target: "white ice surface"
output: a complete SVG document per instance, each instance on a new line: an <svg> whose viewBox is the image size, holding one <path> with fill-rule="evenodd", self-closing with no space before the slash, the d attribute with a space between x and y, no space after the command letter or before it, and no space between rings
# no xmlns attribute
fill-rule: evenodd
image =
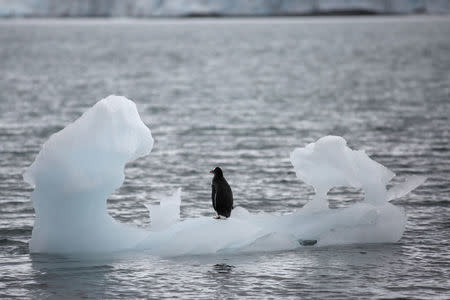
<svg viewBox="0 0 450 300"><path fill-rule="evenodd" d="M405 181L389 189L387 195L388 201L402 197L406 195L410 192L415 189L426 181L426 177L414 175L415 176L411 176L407 177Z"/></svg>
<svg viewBox="0 0 450 300"><path fill-rule="evenodd" d="M171 196L167 197L163 197L158 205L155 204L151 205L146 205L149 211L150 218L151 222L151 231L160 231L166 228L180 220L181 191L181 188L178 188Z"/></svg>

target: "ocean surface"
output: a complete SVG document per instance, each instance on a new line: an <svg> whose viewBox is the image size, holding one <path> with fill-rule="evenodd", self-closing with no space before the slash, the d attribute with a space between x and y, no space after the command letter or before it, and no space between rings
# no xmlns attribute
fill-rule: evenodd
<svg viewBox="0 0 450 300"><path fill-rule="evenodd" d="M369 298L450 299L450 17L335 17L329 18L134 20L0 20L0 297L27 299L54 298L58 299L81 298L127 299L134 298L309 298L360 299ZM404 236L398 243L317 247L305 247L295 251L230 255L191 256L162 258L139 252L84 257L29 254L28 243L33 228L34 210L30 198L31 188L21 177L49 136L68 125L99 100L111 94L123 95L135 101L142 119L151 129L156 142L151 154L127 165L125 183L108 200L108 212L119 221L146 228L150 221L144 203L156 203L161 196L182 188L181 218L213 215L210 197L210 168L221 166L234 192L235 204L253 212L288 213L300 209L313 195L312 188L297 179L289 160L291 150L330 134L343 136L353 149L364 149L371 157L396 173L395 183L410 175L422 175L429 178L421 187L393 203L406 209L408 220ZM348 188L335 188L329 194L331 208L345 207L364 198L360 191Z"/></svg>

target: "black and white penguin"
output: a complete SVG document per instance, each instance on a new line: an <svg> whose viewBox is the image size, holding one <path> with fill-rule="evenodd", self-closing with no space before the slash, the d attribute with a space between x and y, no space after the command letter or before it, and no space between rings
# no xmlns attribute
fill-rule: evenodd
<svg viewBox="0 0 450 300"><path fill-rule="evenodd" d="M232 191L228 183L224 177L221 168L217 167L209 172L215 175L212 180L212 195L211 195L213 207L218 215L214 218L226 217L226 218L230 217L233 206L233 196Z"/></svg>

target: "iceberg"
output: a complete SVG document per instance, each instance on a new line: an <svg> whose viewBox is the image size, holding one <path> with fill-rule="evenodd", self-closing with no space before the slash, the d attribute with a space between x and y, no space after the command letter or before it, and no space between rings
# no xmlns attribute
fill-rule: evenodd
<svg viewBox="0 0 450 300"><path fill-rule="evenodd" d="M114 250L128 249L145 236L145 231L115 221L107 212L106 201L109 195L122 185L124 178L124 167L127 162L150 153L153 145L153 139L149 128L141 121L135 103L123 97L110 96L97 103L74 122L52 136L43 146L32 165L25 171L24 180L36 188L31 195L36 216L30 246L31 252L100 252Z"/></svg>
<svg viewBox="0 0 450 300"><path fill-rule="evenodd" d="M391 200L405 195L424 181L422 177L413 177L387 191L386 184L394 177L394 173L372 159L365 152L350 149L342 137L326 136L311 144L295 149L291 154L291 161L298 178L313 186L316 194L309 203L297 211L282 216L263 213L252 214L242 207L236 207L228 220L218 220L208 217L180 219L181 189L161 201L159 205L148 205L151 221L150 228L138 228L118 222L108 214L106 204L108 196L121 186L124 180L124 170L126 163L149 154L153 146L153 139L150 129L142 122L134 102L119 96L110 96L97 103L74 122L52 136L44 144L32 165L24 172L24 180L35 187L31 196L36 214L30 245L30 252L47 253L102 253L128 250L143 251L156 255L167 256L290 250L310 245L320 246L359 243L395 243L401 238L405 228L406 216L402 208L391 204ZM362 189L365 194L365 200L340 209L328 209L327 192L335 186L348 186Z"/></svg>

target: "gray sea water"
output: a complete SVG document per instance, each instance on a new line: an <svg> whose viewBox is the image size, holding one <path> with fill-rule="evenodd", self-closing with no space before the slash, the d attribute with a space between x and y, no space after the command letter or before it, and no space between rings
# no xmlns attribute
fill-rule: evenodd
<svg viewBox="0 0 450 300"><path fill-rule="evenodd" d="M192 298L317 298L354 299L373 298L450 299L450 17L358 17L354 18L155 20L0 20L0 297L25 299L36 298ZM410 194L393 202L406 210L408 221L403 238L396 244L356 245L328 247L305 247L296 251L231 255L160 258L143 253L130 253L85 257L56 256L29 254L28 245L33 225L34 211L30 198L31 188L22 179L22 175L50 135L72 122L97 101L111 94L123 95L135 101L142 119L151 129L156 142L152 154L127 165L125 184L108 199L108 212L118 220L144 227L150 223L144 203L155 203L160 196L182 187L182 218L211 214L209 169L220 165L235 194L235 204L254 212L288 213L300 208L312 197L313 190L296 178L289 161L290 151L329 134L344 136L352 148L365 150L374 159L394 171L399 181L407 175L416 174L428 176L426 183ZM363 198L361 191L340 188L330 191L330 208L344 207Z"/></svg>

